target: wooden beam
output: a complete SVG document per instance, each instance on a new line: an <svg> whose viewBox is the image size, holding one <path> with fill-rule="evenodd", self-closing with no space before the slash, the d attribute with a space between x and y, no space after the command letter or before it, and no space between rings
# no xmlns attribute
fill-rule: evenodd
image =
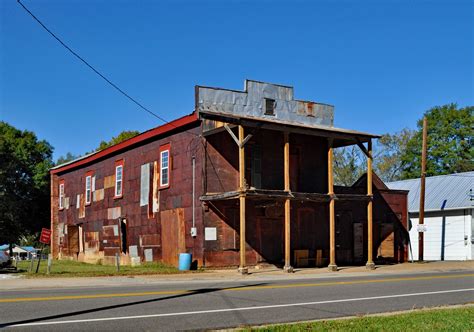
<svg viewBox="0 0 474 332"><path fill-rule="evenodd" d="M230 128L227 124L224 124L224 127L225 129L230 135L239 148L240 148L240 143L239 139L238 139ZM240 128L239 126L239 130L240 132Z"/></svg>
<svg viewBox="0 0 474 332"><path fill-rule="evenodd" d="M420 191L419 214L419 224L422 225L424 224L425 204L425 188L426 166L427 142L427 120L426 115L423 119L422 144L421 174L420 183ZM418 261L424 261L424 232L418 232ZM444 245L441 249L444 250Z"/></svg>
<svg viewBox="0 0 474 332"><path fill-rule="evenodd" d="M290 225L291 213L291 206L290 199L286 197L284 208L284 224L285 238L285 251L284 255L285 257L285 261L284 270L287 272L293 272L293 269L291 265L290 260L291 255L290 252L291 248L290 243L290 231L291 223ZM289 195L291 191L290 188L290 164L289 159L290 153L289 132L284 132L284 189Z"/></svg>
<svg viewBox="0 0 474 332"><path fill-rule="evenodd" d="M224 200L235 199L241 196L239 191L230 191L232 192L214 193L205 193L207 194L201 196L200 199L202 201L215 201Z"/></svg>
<svg viewBox="0 0 474 332"><path fill-rule="evenodd" d="M375 265L373 261L373 207L372 176L372 143L369 139L368 146L368 155L371 157L367 157L367 195L370 199L367 205L367 211L368 233L368 260L366 266L367 268L372 270L375 269Z"/></svg>
<svg viewBox="0 0 474 332"><path fill-rule="evenodd" d="M287 199L295 201L325 202L329 202L330 198L328 194L315 193L311 193L289 192L282 190L254 189L246 189L243 193L236 191L213 193L207 193L199 197L201 201L215 201L235 199L239 198L242 195L249 199L266 199L285 200ZM343 200L366 200L368 199L366 195L344 195ZM335 196L334 199L339 199L339 196Z"/></svg>
<svg viewBox="0 0 474 332"><path fill-rule="evenodd" d="M230 135L239 148L243 147L251 138L252 136L253 135L249 134L242 140L238 139L233 132L230 127L226 124L224 124L224 127L225 129Z"/></svg>
<svg viewBox="0 0 474 332"><path fill-rule="evenodd" d="M248 269L246 266L246 222L245 189L245 152L243 143L244 139L244 130L243 126L239 125L238 129L239 137L239 188L240 196L239 194L240 210L240 259L239 272L242 274L248 274Z"/></svg>
<svg viewBox="0 0 474 332"><path fill-rule="evenodd" d="M244 125L247 127L255 127L272 130L281 131L287 131L291 133L295 133L329 138L335 139L333 147L336 147L339 140L343 140L351 144L344 144L339 146L351 145L356 144L355 138L358 137L362 142L366 142L371 138L377 138L381 136L364 133L346 131L348 132L342 132L332 129L329 127L322 126L318 128L296 124L292 125L272 122L267 122L241 117L242 116L237 117L226 114L227 115L217 115L213 113L208 113L204 111L199 111L200 117L211 119L233 124Z"/></svg>
<svg viewBox="0 0 474 332"><path fill-rule="evenodd" d="M357 138L356 139L357 144L359 147L363 152L366 156L368 158L372 158L372 153L370 152L369 151L363 144L360 140L361 139Z"/></svg>
<svg viewBox="0 0 474 332"><path fill-rule="evenodd" d="M329 205L329 214L330 242L329 240L330 248L330 260L328 268L331 271L337 271L336 257L335 236L335 203L334 190L333 167L333 143L332 139L328 139L328 155L327 157L328 163L327 167L328 171L328 194L330 198Z"/></svg>

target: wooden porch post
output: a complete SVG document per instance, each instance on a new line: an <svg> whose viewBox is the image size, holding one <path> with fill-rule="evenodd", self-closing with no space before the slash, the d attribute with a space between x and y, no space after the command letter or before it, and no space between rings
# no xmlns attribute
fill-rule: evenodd
<svg viewBox="0 0 474 332"><path fill-rule="evenodd" d="M285 203L284 210L285 208L284 219L285 243L285 261L284 270L287 272L293 272L293 269L290 263L290 254L291 250L290 239L290 226L291 228L290 220L291 216L290 207L290 199L286 197ZM290 166L289 157L290 153L289 136L289 132L284 132L284 189L287 194L291 193L290 192L290 174L289 170Z"/></svg>
<svg viewBox="0 0 474 332"><path fill-rule="evenodd" d="M375 265L373 261L373 203L372 180L372 163L373 159L372 152L372 142L370 138L368 143L367 168L367 194L369 197L367 208L368 235L368 260L366 265L367 269L371 269L371 270L375 269Z"/></svg>
<svg viewBox="0 0 474 332"><path fill-rule="evenodd" d="M238 271L242 274L248 274L248 269L246 266L246 233L245 228L246 224L245 199L245 153L243 141L244 141L244 130L243 126L239 125L238 127L239 141L240 144L239 149L239 189L240 193L239 197L240 205L240 263Z"/></svg>
<svg viewBox="0 0 474 332"><path fill-rule="evenodd" d="M330 198L329 205L329 211L330 247L330 260L328 268L331 271L337 271L336 257L335 238L335 202L334 191L333 168L333 154L332 139L329 139L328 144L328 194Z"/></svg>

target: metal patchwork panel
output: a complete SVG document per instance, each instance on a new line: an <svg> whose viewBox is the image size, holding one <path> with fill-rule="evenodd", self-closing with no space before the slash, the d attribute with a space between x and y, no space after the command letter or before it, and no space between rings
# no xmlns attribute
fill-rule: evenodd
<svg viewBox="0 0 474 332"><path fill-rule="evenodd" d="M251 117L257 119L269 121L276 120L290 124L296 124L326 126L333 127L334 110L334 106L314 102L294 100L293 87L289 87L267 83L246 80L245 89L243 92L230 90L204 87L198 87L197 109L201 112L242 116ZM274 107L274 111L272 115L268 115L265 108L266 100L272 100Z"/></svg>

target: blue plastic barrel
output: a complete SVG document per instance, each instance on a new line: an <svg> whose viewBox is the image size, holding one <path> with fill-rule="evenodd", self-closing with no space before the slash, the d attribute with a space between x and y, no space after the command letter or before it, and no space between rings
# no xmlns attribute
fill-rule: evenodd
<svg viewBox="0 0 474 332"><path fill-rule="evenodd" d="M180 271L185 271L190 270L191 266L192 258L192 254L186 253L180 253L179 256L179 267L178 267Z"/></svg>

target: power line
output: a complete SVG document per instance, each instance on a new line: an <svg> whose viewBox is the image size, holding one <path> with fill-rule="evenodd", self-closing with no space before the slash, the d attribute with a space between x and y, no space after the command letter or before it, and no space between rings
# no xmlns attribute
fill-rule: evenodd
<svg viewBox="0 0 474 332"><path fill-rule="evenodd" d="M90 64L86 60L73 50L57 36L44 24L19 0L17 0L18 4L45 30L65 48L94 72L98 75L110 85L131 101L143 110L154 116L165 123L176 127L168 121L162 117L153 112L139 102L114 83L103 74L96 69Z"/></svg>

